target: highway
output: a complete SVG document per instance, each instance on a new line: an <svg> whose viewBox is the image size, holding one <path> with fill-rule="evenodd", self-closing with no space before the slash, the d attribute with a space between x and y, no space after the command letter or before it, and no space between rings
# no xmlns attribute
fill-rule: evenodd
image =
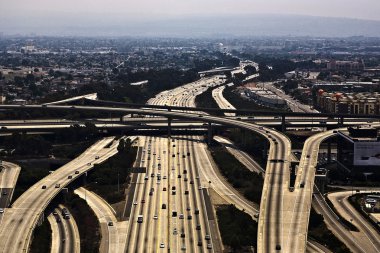
<svg viewBox="0 0 380 253"><path fill-rule="evenodd" d="M12 208L6 209L4 215L0 229L0 252L7 253L15 253L27 251L29 247L31 236L39 218L51 200L65 187L73 180L92 168L94 164L103 162L116 153L117 149L118 141L113 141L113 137L108 137L97 142L78 157L55 171L35 184L25 192L13 203ZM110 147L105 147L111 143Z"/></svg>
<svg viewBox="0 0 380 253"><path fill-rule="evenodd" d="M259 231L258 240L258 252L270 252L275 249L277 245L281 245L283 239L281 230L282 226L282 195L284 191L288 191L288 187L283 183L289 175L287 168L289 167L291 144L287 137L276 131L248 123L242 122L239 125L240 127L245 126L251 130L255 127L254 131L260 133L269 140L270 144L269 156L268 160L274 162L268 162L267 166L261 205L260 206ZM201 92L197 89L195 93L186 93L181 95L183 98L178 98L172 94L181 94L181 92L176 92L170 91L171 97L166 99L165 103L172 106L171 101L175 101L175 105L191 107L195 107L195 97ZM223 185L219 191L222 197L227 195L225 193L234 192L231 186L225 186L229 184L221 181L216 169L210 170L202 170L202 172L209 173L213 173L213 175L203 175L209 178L211 182L217 179L218 183L216 187ZM238 203L237 207L242 207L253 217L257 213L252 204L242 199L233 193L234 198L232 203ZM153 103L160 104L161 101L154 100ZM205 86L203 91L207 90ZM178 105L178 100L181 101ZM204 117L211 117L205 115ZM224 119L226 121L231 119Z"/></svg>
<svg viewBox="0 0 380 253"><path fill-rule="evenodd" d="M16 164L4 161L2 161L2 165L0 165L0 208L5 209L3 208L7 208L10 204L12 199L13 192L16 185L17 181L21 168L21 167ZM0 215L0 223L1 225L2 214L1 212Z"/></svg>
<svg viewBox="0 0 380 253"><path fill-rule="evenodd" d="M78 100L88 98L86 99L97 100L97 93L90 93L92 94L88 94L74 97L62 100L52 102L48 103L45 103L45 105L54 105L62 104Z"/></svg>
<svg viewBox="0 0 380 253"><path fill-rule="evenodd" d="M62 210L66 207L60 204L47 218L50 224L52 231L52 240L51 253L80 253L80 242L79 231L76 223L73 217L70 214L70 218L66 218L62 214Z"/></svg>
<svg viewBox="0 0 380 253"><path fill-rule="evenodd" d="M92 191L89 191L82 187L80 187L73 192L86 201L95 214L98 219L100 225L101 231L100 253L112 253L123 252L125 245L125 234L121 235L120 231L125 222L118 222L115 215L115 212L111 206L103 199Z"/></svg>
<svg viewBox="0 0 380 253"><path fill-rule="evenodd" d="M312 202L312 206L316 211L318 213L323 215L325 223L329 229L333 232L335 236L345 244L352 252L357 252L364 253L366 252L361 246L359 241L355 240L351 232L345 227L342 224L337 216L331 209L320 194L315 194Z"/></svg>
<svg viewBox="0 0 380 253"><path fill-rule="evenodd" d="M172 252L214 252L213 242L215 237L211 235L209 222L198 169L197 155L192 144L197 140L187 136L180 136L176 137L162 138L152 137L140 138L143 149L143 155L139 165L147 168L146 176L138 174L134 199L130 219L127 243L127 252L151 252L166 251L166 248ZM162 92L147 102L153 104L165 104L176 105L193 104L196 94L201 94L209 87L222 83L219 79L210 78L188 84L169 91ZM138 223L137 218L141 214L144 222Z"/></svg>
<svg viewBox="0 0 380 253"><path fill-rule="evenodd" d="M327 194L327 196L333 204L337 212L345 219L350 222L358 228L360 232L352 231L351 233L357 244L361 246L366 252L380 252L380 235L366 219L352 206L348 200L348 197L352 196L352 191L344 191L342 192L336 192ZM366 193L366 191L362 191L361 193ZM368 193L372 193L369 190Z"/></svg>
<svg viewBox="0 0 380 253"><path fill-rule="evenodd" d="M181 118L194 119L244 128L253 131L257 132L265 136L271 135L269 157L272 162L267 163L267 174L263 194L261 207L264 210L260 212L259 227L259 250L265 245L269 251L284 240L289 239L289 232L285 239L281 237L282 232L275 228L279 227L283 228L282 224L282 195L284 194L284 201L287 205L287 211L284 215L288 215L286 221L296 222L296 217L301 217L298 215L292 215L293 211L297 211L294 201L292 202L291 194L287 191L287 184L286 177L288 177L288 159L290 151L290 142L279 133L269 129L261 128L256 125L236 120L196 114L179 112L170 112L158 110L142 109L114 108L92 107L77 106L73 108L66 106L50 106L46 109L65 109L103 111L110 111L110 110L127 113L136 113L148 115L167 116L175 118ZM1 108L13 109L17 106L2 105ZM274 240L268 240L264 243L262 242L264 237L273 238L278 238ZM306 192L296 187L296 192ZM40 106L24 106L25 108L32 107L37 108ZM305 242L306 235L304 232L302 236ZM273 159L280 161L282 160L285 162L274 162ZM274 188L268 186L273 184L276 183ZM265 224L266 229L265 235L263 232ZM292 244L299 240L292 240ZM264 248L261 252L267 252ZM301 197L306 195L308 194L301 194ZM289 197L290 202L285 198ZM299 199L298 193L296 199ZM294 204L290 204L291 208L289 206L289 202ZM302 230L295 229L299 232ZM303 251L306 249L303 246ZM262 203L264 201L269 203ZM309 212L307 210L303 213ZM268 208L265 207L267 204ZM308 213L306 217L308 218Z"/></svg>
<svg viewBox="0 0 380 253"><path fill-rule="evenodd" d="M221 86L212 90L212 96L218 105L221 109L236 109L229 101L224 98L223 94L224 88L225 90L226 85L222 86ZM224 115L232 117L235 116L235 113L229 113L225 112Z"/></svg>
<svg viewBox="0 0 380 253"><path fill-rule="evenodd" d="M321 142L335 134L336 130L330 130L312 136L307 139L304 145L297 173L297 175L294 187L294 192L291 192L284 197L287 204L285 207L285 220L286 218L285 231L286 244L283 249L287 252L305 252L308 226L314 184L315 168L317 164L319 149Z"/></svg>
<svg viewBox="0 0 380 253"><path fill-rule="evenodd" d="M181 118L192 119L237 127L258 133L268 138L270 142L269 157L269 162L267 163L266 176L264 182L264 186L262 200L260 207L259 232L258 245L259 243L259 252L267 252L273 250L277 245L282 243L282 229L277 229L282 227L282 195L288 189L286 185L286 179L289 175L288 171L291 146L290 142L286 136L274 130L269 129L253 124L244 122L237 120L206 115L180 112L146 109L135 109L111 107L99 107L77 106L73 107L69 106L49 106L44 109L51 110L78 110L101 111L107 112L108 111L120 112L126 114L136 113L144 115L164 116L174 118ZM26 105L24 106L0 105L0 109L8 109L41 108L41 106Z"/></svg>

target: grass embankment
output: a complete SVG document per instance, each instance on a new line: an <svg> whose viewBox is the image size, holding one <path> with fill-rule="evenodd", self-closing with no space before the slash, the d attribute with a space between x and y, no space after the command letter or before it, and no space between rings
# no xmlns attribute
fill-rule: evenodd
<svg viewBox="0 0 380 253"><path fill-rule="evenodd" d="M93 170L89 173L88 180L88 185L86 186L89 190L93 191L105 199L108 203L113 204L121 201L125 199L124 192L130 182L131 168L136 158L137 148L131 146L131 144L128 140L126 141L121 140L118 149L118 153L103 163L95 165Z"/></svg>
<svg viewBox="0 0 380 253"><path fill-rule="evenodd" d="M92 210L88 205L85 200L81 199L77 194L69 193L66 197L65 204L72 216L75 220L77 224L79 232L80 238L80 246L81 252L86 253L95 253L99 252L100 240L101 240L100 229L100 225L97 218L95 214Z"/></svg>
<svg viewBox="0 0 380 253"><path fill-rule="evenodd" d="M217 208L216 212L218 220L218 224L220 231L222 239L224 245L230 247L231 251L228 252L243 252L244 247L252 246L256 248L257 244L257 236L258 224L247 214L242 211L238 210L235 206L231 205L222 205Z"/></svg>
<svg viewBox="0 0 380 253"><path fill-rule="evenodd" d="M211 108L220 109L214 98L212 96L212 90L216 88L215 87L211 87L201 94L197 96L196 95L195 101L196 107L207 108ZM224 116L224 113L215 111L217 112L209 112L210 114L218 116Z"/></svg>
<svg viewBox="0 0 380 253"><path fill-rule="evenodd" d="M46 218L41 225L42 226L37 226L34 231L33 238L30 248L30 253L43 253L50 252L51 246L52 237L51 235L52 233L49 222Z"/></svg>
<svg viewBox="0 0 380 253"><path fill-rule="evenodd" d="M309 225L308 236L309 236L316 241L323 245L326 245L332 252L337 253L347 253L351 252L327 227L324 221L323 215L318 214L312 207L310 214Z"/></svg>
<svg viewBox="0 0 380 253"><path fill-rule="evenodd" d="M267 139L260 135L244 129L232 129L226 136L240 149L246 152L253 157L253 158L262 168L266 169L267 157L267 153L269 149L269 143Z"/></svg>
<svg viewBox="0 0 380 253"><path fill-rule="evenodd" d="M261 197L263 185L264 182L262 176L254 172L249 171L246 167L242 164L231 154L228 151L225 147L213 145L209 147L211 152L212 156L219 168L223 176L226 177L227 181L232 184L234 188L236 188L243 193L243 194L247 199L256 203L260 204Z"/></svg>

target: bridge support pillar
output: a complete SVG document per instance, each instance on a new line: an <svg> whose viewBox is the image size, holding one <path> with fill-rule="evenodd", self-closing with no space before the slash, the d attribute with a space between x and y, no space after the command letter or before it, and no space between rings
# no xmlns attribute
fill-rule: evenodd
<svg viewBox="0 0 380 253"><path fill-rule="evenodd" d="M327 154L328 158L327 156L328 162L329 163L331 163L331 141L332 140L328 139L328 144L327 142L328 146Z"/></svg>
<svg viewBox="0 0 380 253"><path fill-rule="evenodd" d="M338 127L342 127L344 124L344 118L342 115L339 119L338 125L340 126Z"/></svg>
<svg viewBox="0 0 380 253"><path fill-rule="evenodd" d="M210 145L212 141L213 137L213 133L212 124L210 121L208 124L208 144Z"/></svg>
<svg viewBox="0 0 380 253"><path fill-rule="evenodd" d="M285 132L286 130L286 116L284 115L282 115L281 120L281 128L282 132Z"/></svg>
<svg viewBox="0 0 380 253"><path fill-rule="evenodd" d="M171 117L168 117L168 138L172 137L171 136L171 124L172 120Z"/></svg>

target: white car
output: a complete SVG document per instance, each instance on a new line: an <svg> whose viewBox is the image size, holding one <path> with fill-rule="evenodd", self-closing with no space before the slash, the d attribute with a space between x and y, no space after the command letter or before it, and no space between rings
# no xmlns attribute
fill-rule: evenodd
<svg viewBox="0 0 380 253"><path fill-rule="evenodd" d="M4 209L2 208L0 208L0 213L4 213Z"/></svg>
<svg viewBox="0 0 380 253"><path fill-rule="evenodd" d="M165 244L164 243L160 243L160 248L165 248Z"/></svg>
<svg viewBox="0 0 380 253"><path fill-rule="evenodd" d="M137 202L134 202L133 205L137 205Z"/></svg>
<svg viewBox="0 0 380 253"><path fill-rule="evenodd" d="M154 215L153 219L157 220L158 218L158 216L156 215Z"/></svg>

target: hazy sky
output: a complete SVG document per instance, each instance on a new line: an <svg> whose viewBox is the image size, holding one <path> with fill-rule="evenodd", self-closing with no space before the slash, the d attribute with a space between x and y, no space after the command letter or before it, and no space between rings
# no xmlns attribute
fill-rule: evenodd
<svg viewBox="0 0 380 253"><path fill-rule="evenodd" d="M119 17L126 17L147 19L183 16L206 15L259 13L268 14L294 14L320 16L356 18L363 19L380 20L380 0L63 0L0 0L0 26L5 26L4 22L17 21L23 20L27 22L27 18L36 17L41 20L45 17L46 22L51 16L72 18L86 17L93 18L100 14L108 14Z"/></svg>

